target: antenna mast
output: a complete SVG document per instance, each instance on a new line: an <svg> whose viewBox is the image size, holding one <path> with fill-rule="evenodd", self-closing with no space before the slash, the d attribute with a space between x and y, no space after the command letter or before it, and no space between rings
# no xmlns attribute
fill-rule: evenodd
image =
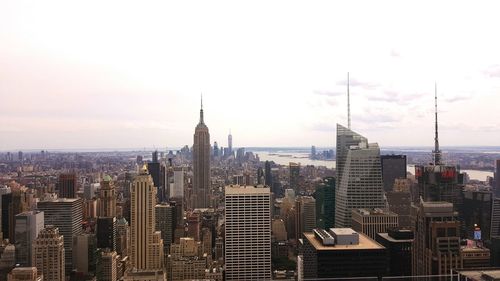
<svg viewBox="0 0 500 281"><path fill-rule="evenodd" d="M441 163L441 152L439 147L438 130L438 118L437 99L437 83L435 83L435 140L435 145L433 153L434 159L434 165L440 165Z"/></svg>
<svg viewBox="0 0 500 281"><path fill-rule="evenodd" d="M348 129L351 129L351 122L350 105L350 101L349 84L349 71L347 74L347 97L348 109L347 107L348 111Z"/></svg>

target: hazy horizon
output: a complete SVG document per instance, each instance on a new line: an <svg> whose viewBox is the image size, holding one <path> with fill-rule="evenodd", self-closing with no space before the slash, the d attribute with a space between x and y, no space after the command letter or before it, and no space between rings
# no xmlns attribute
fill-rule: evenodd
<svg viewBox="0 0 500 281"><path fill-rule="evenodd" d="M227 133L232 130L234 146L333 146L335 142L335 123L347 124L346 74L350 71L352 128L380 146L432 146L434 134L434 81L438 86L440 141L442 146L495 146L500 138L500 39L495 35L500 24L497 1L484 5L458 3L454 1L421 1L408 3L397 1L255 1L244 3L237 1L149 2L119 1L1 1L0 9L0 151L30 149L91 149L121 147L179 147L192 144L194 129L198 121L201 91L203 95L205 119L211 134L211 141L227 147Z"/></svg>

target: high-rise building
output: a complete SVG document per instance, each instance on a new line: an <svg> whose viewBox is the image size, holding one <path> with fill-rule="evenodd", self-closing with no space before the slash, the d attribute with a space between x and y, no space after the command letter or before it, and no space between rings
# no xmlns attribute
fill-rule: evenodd
<svg viewBox="0 0 500 281"><path fill-rule="evenodd" d="M289 162L289 182L290 188L294 189L296 193L299 193L300 175L300 164L298 163Z"/></svg>
<svg viewBox="0 0 500 281"><path fill-rule="evenodd" d="M116 247L116 253L123 257L128 255L129 234L130 232L129 225L125 218L121 217L123 218L118 219L116 224L117 226Z"/></svg>
<svg viewBox="0 0 500 281"><path fill-rule="evenodd" d="M316 212L317 222L321 225L321 229L322 228L328 229L334 227L335 223L335 177L325 177L322 181L316 188L315 196L316 202ZM320 227L320 225L316 226Z"/></svg>
<svg viewBox="0 0 500 281"><path fill-rule="evenodd" d="M216 141L215 140L213 147L213 155L214 157L218 157L219 155L219 147Z"/></svg>
<svg viewBox="0 0 500 281"><path fill-rule="evenodd" d="M170 248L170 253L168 259L168 263L169 267L168 272L169 277L168 280L199 280L204 279L206 270L208 266L208 262L207 255L203 255L201 248L202 248L201 242L197 241L191 237L183 237L179 239L179 243L172 244Z"/></svg>
<svg viewBox="0 0 500 281"><path fill-rule="evenodd" d="M200 119L198 124L195 129L193 149L193 197L192 204L193 208L208 208L208 198L210 187L210 136L208 128L204 122L203 107L200 108Z"/></svg>
<svg viewBox="0 0 500 281"><path fill-rule="evenodd" d="M36 267L15 267L8 276L7 281L43 281L43 276L39 272Z"/></svg>
<svg viewBox="0 0 500 281"><path fill-rule="evenodd" d="M372 240L376 240L377 233L387 233L389 229L398 227L398 215L388 210L382 209L352 209L352 228L356 231L364 234L371 238Z"/></svg>
<svg viewBox="0 0 500 281"><path fill-rule="evenodd" d="M225 234L225 246L226 280L271 280L271 228L270 205L270 191L268 187L258 186L225 186L225 215L226 219Z"/></svg>
<svg viewBox="0 0 500 281"><path fill-rule="evenodd" d="M492 202L491 217L490 237L492 238L496 238L500 240L500 198L496 197L498 198L493 198Z"/></svg>
<svg viewBox="0 0 500 281"><path fill-rule="evenodd" d="M228 157L230 154L231 156L233 152L233 148L232 135L230 130L228 137Z"/></svg>
<svg viewBox="0 0 500 281"><path fill-rule="evenodd" d="M95 234L83 233L73 238L73 250L75 254L74 257L74 270L79 274L87 275L96 273L96 268L98 261L98 257L97 240Z"/></svg>
<svg viewBox="0 0 500 281"><path fill-rule="evenodd" d="M20 265L25 267L32 266L32 242L37 238L39 233L44 227L44 213L37 211L28 211L19 214L15 216L15 232L16 240L15 244L16 250L16 263Z"/></svg>
<svg viewBox="0 0 500 281"><path fill-rule="evenodd" d="M108 248L112 250L116 250L116 244L117 228L116 224L117 220L116 217L99 217L96 222L97 246L100 248Z"/></svg>
<svg viewBox="0 0 500 281"><path fill-rule="evenodd" d="M314 280L318 279L364 277L381 277L387 274L388 267L387 250L382 246L363 234L358 233L349 228L332 228L328 231L323 229L316 229L312 232L304 233L304 243L302 252L299 256L298 260L299 262L298 266L303 272L303 278Z"/></svg>
<svg viewBox="0 0 500 281"><path fill-rule="evenodd" d="M154 207L156 204L156 195L157 191L154 185L152 177L148 173L147 167L143 167L132 183L131 192L131 215L130 238L130 256L132 271L151 270L155 270L163 268L163 243L160 232L155 229L156 216Z"/></svg>
<svg viewBox="0 0 500 281"><path fill-rule="evenodd" d="M149 173L153 179L154 185L157 189L157 195L161 194L160 190L162 189L161 170L160 164L158 160L158 151L155 150L152 154L152 161L147 163L147 168ZM161 201L162 198L158 198L158 202L162 202Z"/></svg>
<svg viewBox="0 0 500 281"><path fill-rule="evenodd" d="M500 159L497 159L496 162L496 167L494 177L495 175L495 185L494 189L495 191L495 195L498 197L500 197Z"/></svg>
<svg viewBox="0 0 500 281"><path fill-rule="evenodd" d="M0 215L1 222L1 226L0 230L3 235L3 239L14 239L14 222L13 199L13 195L9 187L5 187L0 190L0 199L1 217Z"/></svg>
<svg viewBox="0 0 500 281"><path fill-rule="evenodd" d="M174 167L173 170L173 182L172 187L170 190L170 198L184 198L185 175L185 172L184 167Z"/></svg>
<svg viewBox="0 0 500 281"><path fill-rule="evenodd" d="M351 227L351 213L352 209L361 208L385 208L385 203L383 189L379 146L375 143L369 144L366 138L340 125L337 125L337 172L339 183L336 190L335 203L335 223L336 227Z"/></svg>
<svg viewBox="0 0 500 281"><path fill-rule="evenodd" d="M271 169L271 163L269 161L265 161L265 185L271 187L273 186L272 176ZM273 192L274 194L274 191Z"/></svg>
<svg viewBox="0 0 500 281"><path fill-rule="evenodd" d="M386 192L394 190L392 189L396 179L406 179L407 173L406 165L407 161L406 155L381 155L382 176L384 188Z"/></svg>
<svg viewBox="0 0 500 281"><path fill-rule="evenodd" d="M66 174L60 174L59 176L57 185L59 193L59 197L62 198L76 198L77 184L76 174L74 173L68 173Z"/></svg>
<svg viewBox="0 0 500 281"><path fill-rule="evenodd" d="M107 281L114 281L118 280L118 274L117 270L118 256L116 252L108 249L105 250L101 252L100 260L98 266L99 267L98 272L98 280Z"/></svg>
<svg viewBox="0 0 500 281"><path fill-rule="evenodd" d="M302 238L303 232L312 232L313 229L316 228L316 201L313 197L307 196L301 196L296 199L295 204L295 226L296 228L295 233L296 235L295 240L297 241Z"/></svg>
<svg viewBox="0 0 500 281"><path fill-rule="evenodd" d="M98 211L99 217L116 217L116 202L117 196L115 187L110 176L106 174L100 184L99 194L99 198Z"/></svg>
<svg viewBox="0 0 500 281"><path fill-rule="evenodd" d="M167 255L169 251L171 243L173 242L174 231L176 226L175 223L175 206L171 206L167 203L163 203L155 206L155 212L156 217L155 226L156 230L160 231L163 242L164 251L164 255Z"/></svg>
<svg viewBox="0 0 500 281"><path fill-rule="evenodd" d="M466 236L469 239L473 239L485 241L488 241L490 237L490 232L492 211L493 191L464 191L463 218L462 224L464 224ZM481 233L481 238L477 237L478 231L479 229Z"/></svg>
<svg viewBox="0 0 500 281"><path fill-rule="evenodd" d="M33 245L33 249L32 262L33 266L37 268L39 272L43 274L44 280L59 281L65 281L65 253L64 240L57 227L51 225L47 225L40 232L37 239L34 240Z"/></svg>
<svg viewBox="0 0 500 281"><path fill-rule="evenodd" d="M72 246L74 237L75 237L82 233L83 204L81 199L76 199L60 198L58 199L51 199L46 201L42 201L37 204L38 210L43 211L44 213L44 217L45 225L52 225L58 228L58 232L64 237L65 266L67 275L73 270L73 250Z"/></svg>
<svg viewBox="0 0 500 281"><path fill-rule="evenodd" d="M376 241L388 250L389 258L389 267L390 269L389 276L411 276L412 270L412 247L414 235L413 230L402 228L395 228L393 229L388 229L388 233L378 233L376 237Z"/></svg>
<svg viewBox="0 0 500 281"><path fill-rule="evenodd" d="M401 227L408 228L413 227L411 220L411 207L412 199L409 186L409 180L396 179L394 189L391 191L387 191L386 194L387 202L389 206L389 210L397 214L398 215L399 225Z"/></svg>
<svg viewBox="0 0 500 281"><path fill-rule="evenodd" d="M446 202L427 202L421 201L419 205L415 207L415 213L416 230L414 240L412 258L412 275L445 275L449 273L452 268L462 268L462 261L460 253L460 223L458 220L458 213L454 211L453 204Z"/></svg>

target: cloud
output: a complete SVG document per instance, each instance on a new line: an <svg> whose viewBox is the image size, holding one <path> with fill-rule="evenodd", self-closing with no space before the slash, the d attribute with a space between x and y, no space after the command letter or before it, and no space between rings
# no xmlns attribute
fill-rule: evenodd
<svg viewBox="0 0 500 281"><path fill-rule="evenodd" d="M486 76L494 78L500 78L500 65L496 64L498 65L492 65L490 66L482 72L486 75Z"/></svg>
<svg viewBox="0 0 500 281"><path fill-rule="evenodd" d="M346 92L334 92L330 91L314 90L313 93L317 95L333 97L337 96L346 95Z"/></svg>
<svg viewBox="0 0 500 281"><path fill-rule="evenodd" d="M392 49L390 53L390 56L394 58L398 58L402 55L397 51L398 50Z"/></svg>
<svg viewBox="0 0 500 281"><path fill-rule="evenodd" d="M461 101L463 101L471 99L471 97L469 96L457 96L453 97L449 97L444 99L446 102L453 103Z"/></svg>
<svg viewBox="0 0 500 281"><path fill-rule="evenodd" d="M336 126L335 122L329 123L322 122L318 122L318 123L313 124L310 126L309 127L310 130L322 132L335 132L336 128Z"/></svg>
<svg viewBox="0 0 500 281"><path fill-rule="evenodd" d="M378 83L363 81L358 80L354 78L350 78L349 81L350 88L351 87L360 87L367 90L372 90L377 88L380 87L380 84ZM337 82L336 84L340 86L346 86L347 84L347 79L345 79Z"/></svg>

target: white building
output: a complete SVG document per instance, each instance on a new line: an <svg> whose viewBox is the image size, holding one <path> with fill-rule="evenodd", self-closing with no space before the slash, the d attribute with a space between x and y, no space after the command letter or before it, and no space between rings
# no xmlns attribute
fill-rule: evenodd
<svg viewBox="0 0 500 281"><path fill-rule="evenodd" d="M271 229L270 206L270 188L262 186L235 186L231 185L225 187L225 215L226 219L225 234L225 247L226 281L237 280L271 280Z"/></svg>

